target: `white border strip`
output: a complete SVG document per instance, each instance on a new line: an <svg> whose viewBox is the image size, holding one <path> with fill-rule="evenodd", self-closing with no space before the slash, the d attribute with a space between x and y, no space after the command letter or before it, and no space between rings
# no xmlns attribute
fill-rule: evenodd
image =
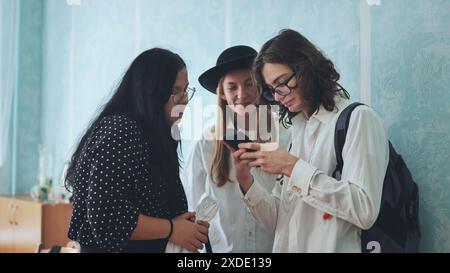
<svg viewBox="0 0 450 273"><path fill-rule="evenodd" d="M368 105L372 104L371 103L371 18L370 7L366 0L360 0L360 101Z"/></svg>
<svg viewBox="0 0 450 273"><path fill-rule="evenodd" d="M227 48L231 46L232 34L232 0L224 0L225 7L224 10L225 14L224 15L225 27L224 34L225 48Z"/></svg>

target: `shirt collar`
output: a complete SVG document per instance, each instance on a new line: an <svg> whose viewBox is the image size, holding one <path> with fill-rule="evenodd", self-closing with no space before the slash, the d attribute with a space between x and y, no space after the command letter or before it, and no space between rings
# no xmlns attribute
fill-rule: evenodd
<svg viewBox="0 0 450 273"><path fill-rule="evenodd" d="M326 110L323 106L323 105L320 106L319 111L318 113L312 116L319 120L321 122L325 124L328 124L336 115L338 113L343 109L350 103L349 99L338 96L336 97L335 98L335 108L331 111Z"/></svg>
<svg viewBox="0 0 450 273"><path fill-rule="evenodd" d="M335 100L336 105L334 110L330 111L326 110L323 105L320 105L319 110L320 111L315 111L311 117L308 119L316 119L320 122L326 124L328 124L333 118L337 113L343 109L350 103L348 99L340 97L336 97ZM306 115L303 113L298 113L292 120L292 125L302 123L307 121Z"/></svg>

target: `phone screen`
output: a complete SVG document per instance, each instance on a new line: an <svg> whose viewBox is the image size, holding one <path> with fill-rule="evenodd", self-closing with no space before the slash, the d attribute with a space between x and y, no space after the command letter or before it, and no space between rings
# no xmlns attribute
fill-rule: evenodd
<svg viewBox="0 0 450 273"><path fill-rule="evenodd" d="M234 133L232 138L230 140L229 134L227 138L227 134L224 135L224 141L231 146L234 150L238 150L239 149L238 145L242 143L248 143L252 142L248 137L248 136L244 134L240 134ZM242 136L245 136L245 139L242 139Z"/></svg>

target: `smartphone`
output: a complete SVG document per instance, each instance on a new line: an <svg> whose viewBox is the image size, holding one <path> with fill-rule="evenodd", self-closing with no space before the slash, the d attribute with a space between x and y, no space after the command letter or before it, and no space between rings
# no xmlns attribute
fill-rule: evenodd
<svg viewBox="0 0 450 273"><path fill-rule="evenodd" d="M245 139L242 139L242 135L244 134L240 134L234 133L232 139L227 139L227 135L225 133L224 137L224 141L231 146L234 150L238 150L239 149L238 145L242 143L248 143L252 142L248 137L247 135L243 135L245 136ZM239 140L238 138L239 136Z"/></svg>

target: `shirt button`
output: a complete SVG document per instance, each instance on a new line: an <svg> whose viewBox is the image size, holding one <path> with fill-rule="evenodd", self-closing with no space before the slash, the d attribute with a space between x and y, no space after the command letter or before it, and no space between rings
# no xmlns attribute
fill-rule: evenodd
<svg viewBox="0 0 450 273"><path fill-rule="evenodd" d="M301 193L301 188L297 187L298 186L294 186L292 187L292 191L293 191L297 193Z"/></svg>

